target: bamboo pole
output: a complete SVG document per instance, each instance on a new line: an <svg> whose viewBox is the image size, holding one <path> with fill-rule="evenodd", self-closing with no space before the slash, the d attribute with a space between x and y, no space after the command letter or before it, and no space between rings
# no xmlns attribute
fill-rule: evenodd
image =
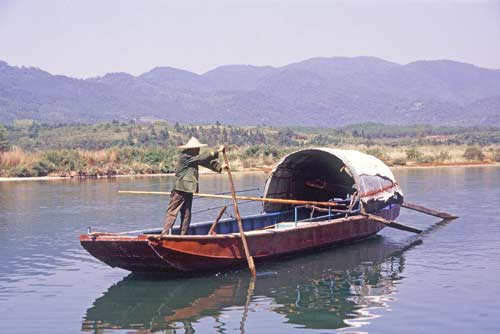
<svg viewBox="0 0 500 334"><path fill-rule="evenodd" d="M234 198L238 200L244 200L257 201L271 203L287 204L296 205L306 205L325 206L329 207L338 206L344 206L346 205L333 202L310 201L302 200L283 199L273 198L250 197L246 196L236 196L235 194ZM118 193L123 194L141 194L164 195L170 195L170 192L148 191L118 191ZM193 196L197 196L202 197L220 199L233 199L233 196L212 194L198 193L194 193Z"/></svg>
<svg viewBox="0 0 500 334"><path fill-rule="evenodd" d="M249 268L252 276L256 277L256 271L254 262L249 250L245 234L243 228L243 226L241 218L238 207L237 198L236 194L233 180L227 156L224 147L222 150L224 161L227 167L227 171L230 183L230 187L234 208L234 210L239 229L240 235L245 253Z"/></svg>

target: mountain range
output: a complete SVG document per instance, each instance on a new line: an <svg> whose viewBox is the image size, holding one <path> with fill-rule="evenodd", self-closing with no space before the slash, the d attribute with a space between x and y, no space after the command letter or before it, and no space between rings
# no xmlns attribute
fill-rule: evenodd
<svg viewBox="0 0 500 334"><path fill-rule="evenodd" d="M403 65L372 57L333 57L329 58L314 58L280 67L240 65L221 66L201 75L170 67L158 67L138 76L122 73L111 73L97 78L79 79L52 74L37 68L11 66L0 60L0 123L8 124L17 119L31 119L48 123L87 123L106 120L165 120L169 122L199 124L216 123L242 125L303 126L333 127L370 121L391 124L482 125L500 125L500 71L448 60L418 61Z"/></svg>

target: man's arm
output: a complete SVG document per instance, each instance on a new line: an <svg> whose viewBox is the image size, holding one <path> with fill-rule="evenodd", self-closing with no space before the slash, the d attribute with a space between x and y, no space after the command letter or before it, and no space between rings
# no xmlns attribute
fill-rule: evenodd
<svg viewBox="0 0 500 334"><path fill-rule="evenodd" d="M191 157L188 161L188 165L202 165L203 163L207 163L211 160L218 157L218 152L217 152L211 151L213 152L208 152Z"/></svg>
<svg viewBox="0 0 500 334"><path fill-rule="evenodd" d="M190 158L187 163L190 165L195 165L193 164L201 165L208 168L213 169L204 165L210 164L212 160L216 160L219 156L219 152L223 152L224 146L220 146L218 150L216 151L207 152L202 154L197 155Z"/></svg>
<svg viewBox="0 0 500 334"><path fill-rule="evenodd" d="M222 171L222 166L217 159L214 159L207 162L204 162L200 163L200 165L207 168L219 173Z"/></svg>

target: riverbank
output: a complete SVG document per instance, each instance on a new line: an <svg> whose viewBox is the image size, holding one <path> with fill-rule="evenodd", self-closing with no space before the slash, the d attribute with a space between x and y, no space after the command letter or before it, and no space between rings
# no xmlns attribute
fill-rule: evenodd
<svg viewBox="0 0 500 334"><path fill-rule="evenodd" d="M253 127L237 127L217 125L191 126L170 125L165 123L143 124L125 124L113 122L93 125L61 125L55 126L32 124L25 126L21 124L9 127L3 131L9 143L0 148L0 177L9 179L30 177L39 180L48 176L52 179L110 178L119 176L164 175L174 171L178 154L177 145L186 142L192 135L213 148L223 143L228 147L228 157L233 171L270 171L277 162L291 152L312 147L328 147L361 151L377 157L389 166L397 168L421 168L478 165L486 165L500 161L500 129L452 128L435 128L427 126L402 127L376 124L355 125L339 129L325 129Z"/></svg>
<svg viewBox="0 0 500 334"><path fill-rule="evenodd" d="M147 178L156 177L173 176L175 173L155 173L153 174L128 174L108 176L86 177L58 176L23 177L0 177L0 182L36 181L48 181L71 180L79 180L96 179L101 180L119 178ZM461 162L459 163L440 163L442 164L434 163L412 164L401 166L391 166L391 170L410 169L433 169L456 168L488 167L500 167L500 163L496 162ZM270 167L263 167L259 169L255 168L244 170L233 171L233 174L239 175L243 174L262 173L267 174L273 169ZM214 173L208 170L207 170L205 171L200 171L200 175Z"/></svg>
<svg viewBox="0 0 500 334"><path fill-rule="evenodd" d="M0 179L30 179L36 180L49 179L69 179L108 178L126 176L165 175L174 172L178 151L172 148L111 148L106 150L88 151L78 149L53 151L29 152L18 149L0 153ZM444 146L400 147L395 148L380 146L367 147L362 145L349 145L338 148L357 150L377 157L389 166L396 168L418 168L491 165L500 162L500 147L489 147L482 150L477 147L461 146ZM228 154L231 166L234 171L260 171L269 172L277 162L287 154L305 148L301 147L273 147L265 146L233 147Z"/></svg>
<svg viewBox="0 0 500 334"><path fill-rule="evenodd" d="M477 167L500 167L500 162L492 162L488 161L486 162L461 162L439 163L429 163L413 164L409 164L401 166L390 166L391 169L423 169L444 168Z"/></svg>
<svg viewBox="0 0 500 334"><path fill-rule="evenodd" d="M120 178L150 178L157 177L174 176L174 173L156 173L152 174L127 174L108 176L86 177L60 176L50 176L28 177L0 177L0 182L30 181L47 181L70 180L89 180L87 179L106 180ZM242 174L261 173L268 173L268 169L257 170L259 169L250 169L248 170L232 171L232 173L238 175ZM208 170L200 170L200 175L211 174L216 174Z"/></svg>

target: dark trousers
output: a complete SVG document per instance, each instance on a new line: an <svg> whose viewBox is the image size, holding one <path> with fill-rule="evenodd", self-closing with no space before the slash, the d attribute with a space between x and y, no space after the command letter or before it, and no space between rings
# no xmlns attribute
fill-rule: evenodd
<svg viewBox="0 0 500 334"><path fill-rule="evenodd" d="M165 215L163 231L162 233L167 234L174 224L178 213L180 212L181 216L181 234L183 235L188 234L188 231L191 220L191 213L193 194L191 193L174 190L171 193L170 201L168 205L167 210Z"/></svg>

